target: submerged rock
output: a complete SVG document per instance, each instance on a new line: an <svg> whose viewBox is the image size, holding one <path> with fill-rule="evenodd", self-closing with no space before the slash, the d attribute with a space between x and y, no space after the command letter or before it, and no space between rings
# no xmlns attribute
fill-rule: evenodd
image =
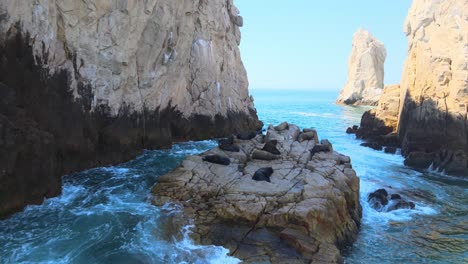
<svg viewBox="0 0 468 264"><path fill-rule="evenodd" d="M328 141L322 141L323 151L311 155L311 150L318 145L314 139L301 142L297 141L300 130L297 126L289 124L287 129L278 131L271 125L264 140L276 145L281 154L275 156L275 160L264 160L250 159L264 147L263 137L259 135L251 140L235 140L241 149L239 153L225 152L218 148L213 149L201 155L225 155L231 159L230 166L220 166L202 162L201 156L190 156L177 168L169 174L162 176L152 191L155 205L161 205L168 201L180 203L184 208L185 216L196 221L192 236L199 243L221 245L229 249L232 255L248 263L266 262L279 263L300 263L313 261L324 262L337 262L341 261L340 250L354 241L360 224L361 208L359 201L359 179L352 168L350 158L333 151Z"/></svg>
<svg viewBox="0 0 468 264"><path fill-rule="evenodd" d="M395 154L397 150L397 148L395 147L385 147L384 150L385 153L391 154Z"/></svg>
<svg viewBox="0 0 468 264"><path fill-rule="evenodd" d="M368 195L368 201L371 207L377 211L382 212L388 212L401 209L415 209L415 204L402 198L401 194L393 194L389 195L386 189L378 189Z"/></svg>
<svg viewBox="0 0 468 264"><path fill-rule="evenodd" d="M348 127L346 131L347 134L356 134L359 128L357 125L352 126L354 127Z"/></svg>
<svg viewBox="0 0 468 264"><path fill-rule="evenodd" d="M361 145L362 146L374 149L375 150L381 151L383 149L382 145L377 142L366 142L359 145Z"/></svg>

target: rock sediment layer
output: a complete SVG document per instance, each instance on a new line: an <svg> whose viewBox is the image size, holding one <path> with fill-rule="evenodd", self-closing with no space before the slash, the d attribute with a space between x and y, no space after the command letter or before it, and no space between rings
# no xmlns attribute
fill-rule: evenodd
<svg viewBox="0 0 468 264"><path fill-rule="evenodd" d="M353 40L352 52L349 58L348 67L348 80L341 92L337 100L337 103L351 105L376 105L384 87L384 65L386 57L386 50L382 42L378 40L369 32L363 29L359 29L354 35Z"/></svg>
<svg viewBox="0 0 468 264"><path fill-rule="evenodd" d="M122 162L135 156L144 148L169 147L174 140L201 139L223 136L245 130L261 129L251 98L248 94L248 82L239 51L240 34L239 27L243 22L232 1L185 0L181 1L19 1L7 0L0 3L0 178L0 218L21 209L27 204L39 203L46 197L58 195L61 190L61 175L95 166Z"/></svg>
<svg viewBox="0 0 468 264"><path fill-rule="evenodd" d="M230 253L248 263L308 263L312 260L320 263L339 262L341 258L339 250L353 241L357 233L361 216L361 206L359 202L359 179L352 168L350 158L335 152L328 140L322 140L320 145L315 130L307 130L302 133L297 126L290 124L279 131L270 125L266 136L260 135L250 140L236 140L232 143L240 146L241 152L229 152L216 148L200 155L188 157L181 165L172 172L161 177L153 189L154 204L161 205L171 201L183 205L186 216L191 219L195 219L194 238L201 243L222 245L230 249ZM270 154L278 158L271 160L259 156L253 157L253 152L262 152L264 144L275 144L281 155ZM204 162L203 157L214 155L230 158L230 165L226 166ZM312 133L316 136L298 142L300 134Z"/></svg>
<svg viewBox="0 0 468 264"><path fill-rule="evenodd" d="M405 164L425 169L431 164L436 168L449 174L464 176L468 175L468 122L467 118L468 106L468 51L467 47L468 27L468 4L466 0L431 1L415 0L409 12L405 25L405 32L408 37L408 57L405 64L400 90L398 112L395 111L397 100L393 100L391 104L391 110L380 109L380 105L372 119L372 113L366 113L363 118L362 123L371 123L366 133L372 131L378 131L378 125L384 124L397 133L401 142L402 152L406 158ZM394 90L390 90L388 97L394 98ZM385 104L388 98L378 104Z"/></svg>

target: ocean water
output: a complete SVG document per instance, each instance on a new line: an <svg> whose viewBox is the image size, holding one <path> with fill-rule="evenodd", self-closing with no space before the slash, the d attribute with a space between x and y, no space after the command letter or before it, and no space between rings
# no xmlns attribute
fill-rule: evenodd
<svg viewBox="0 0 468 264"><path fill-rule="evenodd" d="M228 256L228 251L222 247L194 245L188 237L190 226L180 229L171 223L177 221L180 209L173 205L158 207L152 206L149 201L150 190L160 176L175 168L186 156L202 152L216 146L213 141L180 143L170 150L147 151L135 160L113 167L93 169L64 177L63 195L46 200L44 204L37 206L28 206L26 210L0 222L0 263L224 263L239 263L237 259ZM363 216L361 230L356 243L344 252L347 263L468 263L468 181L427 171L417 171L404 167L402 157L368 149L360 146L361 141L345 133L346 128L358 123L363 112L369 108L336 106L334 102L337 92L304 92L284 91L278 92L252 91L260 119L267 124L277 124L285 120L303 127L315 127L321 139L328 138L336 150L350 156L354 167L361 179L361 202L363 206ZM393 193L400 193L416 203L416 210L399 210L388 213L376 212L367 205L366 194L383 187Z"/></svg>

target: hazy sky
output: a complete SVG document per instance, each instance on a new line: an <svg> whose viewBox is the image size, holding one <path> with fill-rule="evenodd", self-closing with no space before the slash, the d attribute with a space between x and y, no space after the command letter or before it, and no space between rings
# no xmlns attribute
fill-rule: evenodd
<svg viewBox="0 0 468 264"><path fill-rule="evenodd" d="M242 35L241 54L248 73L251 89L299 89L340 90L347 80L347 64L352 45L352 36L359 27L365 28L385 44L387 51L387 58L385 66L385 84L399 83L404 62L407 52L407 42L403 30L404 21L411 3L411 0L347 0L333 1L297 0L284 1L276 0L234 0L244 19L244 25L241 29Z"/></svg>

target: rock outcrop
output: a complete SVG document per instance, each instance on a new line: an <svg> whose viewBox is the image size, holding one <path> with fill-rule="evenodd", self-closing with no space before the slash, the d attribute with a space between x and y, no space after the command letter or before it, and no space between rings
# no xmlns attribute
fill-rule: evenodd
<svg viewBox="0 0 468 264"><path fill-rule="evenodd" d="M382 212L388 212L396 210L405 209L415 209L415 205L414 202L408 201L399 194L396 193L389 195L386 189L378 189L368 195L368 201L371 207L377 211Z"/></svg>
<svg viewBox="0 0 468 264"><path fill-rule="evenodd" d="M366 123L374 117L374 124L383 124L398 133L402 149L402 153L406 158L405 164L421 168L426 168L430 165L449 174L464 176L468 175L468 50L467 46L468 30L468 0L449 0L445 1L429 0L415 0L409 12L405 25L405 32L408 37L408 56L405 65L399 93L399 100L394 99L388 112L379 108L375 114L365 113L362 122ZM379 130L376 126L371 126L365 130ZM388 90L392 94L387 97L395 98L393 90ZM398 100L398 112L394 111Z"/></svg>
<svg viewBox="0 0 468 264"><path fill-rule="evenodd" d="M359 128L354 130L358 138L367 140L366 146L368 146L378 150L381 150L383 146L395 147L400 146L400 142L398 140L396 132L398 123L398 116L400 104L400 85L392 85L390 86L386 86L376 108L365 112L361 120L361 124Z"/></svg>
<svg viewBox="0 0 468 264"><path fill-rule="evenodd" d="M241 152L230 152L216 148L197 156L190 156L177 168L169 174L162 176L152 190L155 205L162 205L168 202L174 202L183 206L186 218L194 219L195 226L192 235L195 240L204 244L215 244L227 247L233 255L248 263L308 263L312 260L318 263L334 263L340 261L340 249L351 243L357 234L361 216L361 206L359 202L359 179L352 168L350 158L334 151L328 140L323 140L319 143L315 130L305 130L301 133L297 126L290 124L277 128L270 126L266 135L258 135L254 139L227 141L240 147ZM230 165L225 166L203 161L203 157L214 155L229 158ZM278 157L271 160L254 158L253 154L259 150ZM280 156L263 150L266 143L276 146L271 152L280 151ZM297 141L301 134L313 133L316 137L308 137L301 142ZM225 144L224 139L220 144Z"/></svg>
<svg viewBox="0 0 468 264"><path fill-rule="evenodd" d="M382 93L384 86L384 65L387 53L383 43L378 40L369 32L363 29L359 29L354 35L353 40L352 52L349 58L348 67L348 80L341 92L337 100L337 103L351 105L376 105Z"/></svg>
<svg viewBox="0 0 468 264"><path fill-rule="evenodd" d="M0 178L0 217L21 209L25 204L40 203L43 198L58 195L61 190L61 175L94 166L120 162L133 157L144 148L168 147L174 140L201 139L223 136L245 130L261 129L248 89L247 76L239 54L240 31L243 21L231 0L190 0L172 1L168 0L128 1L68 1L50 0L28 1L5 0L0 2Z"/></svg>

